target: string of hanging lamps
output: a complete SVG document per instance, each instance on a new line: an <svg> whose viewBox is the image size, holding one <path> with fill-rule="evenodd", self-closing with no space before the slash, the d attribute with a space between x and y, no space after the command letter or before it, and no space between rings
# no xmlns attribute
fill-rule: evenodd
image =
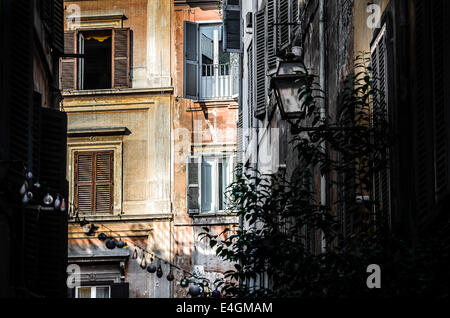
<svg viewBox="0 0 450 318"><path fill-rule="evenodd" d="M118 242L112 235L112 230L103 224L98 224L109 232L109 236L102 231L97 237L101 241L105 242L105 246L109 249L120 248L128 248L129 244L134 246L134 250L132 255L132 259L138 260L138 249L141 253L140 263L139 264L142 269L146 270L151 274L156 273L157 278L161 278L164 274L162 269L161 262L169 265L169 272L166 277L169 282L175 279L173 272L173 269L179 270L183 273L183 277L180 282L180 286L184 288L189 288L187 293L193 297L211 297L218 298L222 297L222 294L217 287L211 292L210 287L209 289L210 280L204 277L200 277L195 274L185 270L169 261L162 258L140 246L134 242L123 239L120 235ZM88 223L85 218L80 222L80 226L85 227L91 225L89 233L84 232L89 235L90 235L100 227ZM150 263L147 264L147 256L150 256ZM201 281L197 283L195 280Z"/></svg>

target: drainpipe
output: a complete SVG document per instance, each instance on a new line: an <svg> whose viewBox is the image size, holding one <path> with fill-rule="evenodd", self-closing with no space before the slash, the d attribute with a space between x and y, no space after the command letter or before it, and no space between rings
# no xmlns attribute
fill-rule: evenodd
<svg viewBox="0 0 450 318"><path fill-rule="evenodd" d="M325 69L326 53L325 40L326 42L325 31L325 0L319 0L319 40L320 62L320 75L319 73L320 88L324 91L321 93L323 98L320 99L320 117L322 121L325 121L327 117L326 104L326 92L327 86ZM327 202L327 187L326 176L322 175L320 180L321 190L321 196L320 200L322 206L325 206ZM321 244L322 252L324 252L326 248L326 239L323 232L321 232ZM321 147L324 153L327 151L325 142L321 143Z"/></svg>

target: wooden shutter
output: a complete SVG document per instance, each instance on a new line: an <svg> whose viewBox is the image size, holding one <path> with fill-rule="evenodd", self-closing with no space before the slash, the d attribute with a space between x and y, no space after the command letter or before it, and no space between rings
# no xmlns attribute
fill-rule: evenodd
<svg viewBox="0 0 450 318"><path fill-rule="evenodd" d="M188 213L193 214L198 214L200 211L200 181L201 161L199 157L195 156L188 157L187 168L187 205Z"/></svg>
<svg viewBox="0 0 450 318"><path fill-rule="evenodd" d="M113 151L108 151L106 152L99 152L95 153L95 210L96 214L107 213L112 213L113 199Z"/></svg>
<svg viewBox="0 0 450 318"><path fill-rule="evenodd" d="M77 211L81 214L92 214L94 205L93 199L94 177L94 154L91 152L87 152L79 153L77 152L75 156L75 203Z"/></svg>
<svg viewBox="0 0 450 318"><path fill-rule="evenodd" d="M124 28L122 29L113 29L113 40L112 59L113 63L112 70L112 88L126 88L130 87L130 28Z"/></svg>
<svg viewBox="0 0 450 318"><path fill-rule="evenodd" d="M80 214L97 214L112 213L113 201L113 151L103 151L101 152L77 152L75 155L75 197L76 207Z"/></svg>
<svg viewBox="0 0 450 318"><path fill-rule="evenodd" d="M41 108L41 125L40 148L40 175L42 184L55 192L65 196L67 191L66 172L67 131L67 117L66 113L53 109L45 108Z"/></svg>
<svg viewBox="0 0 450 318"><path fill-rule="evenodd" d="M385 23L371 46L371 60L373 72L374 88L381 93L380 94L376 94L374 99L372 111L373 125L377 126L381 122L389 120L388 115L389 111L388 98L389 94L388 87L388 51L386 45L387 33L386 35L387 26ZM373 192L377 211L380 216L389 217L390 213L390 174L388 168L385 168L380 171L376 171L374 175ZM389 162L389 152L387 149L381 151L380 158L378 158L388 164Z"/></svg>
<svg viewBox="0 0 450 318"><path fill-rule="evenodd" d="M291 0L277 0L277 25L277 30L276 34L277 40L277 50L279 51L286 47L289 43L289 36L290 38L289 32L290 28L288 24L289 20L289 4Z"/></svg>
<svg viewBox="0 0 450 318"><path fill-rule="evenodd" d="M3 24L8 26L9 31L5 31L2 35L7 45L2 48L2 55L7 59L2 61L1 67L6 77L3 83L6 87L2 87L1 93L6 95L5 99L9 106L9 119L7 123L9 126L9 142L10 160L15 160L20 161L31 167L30 159L31 145L31 110L33 102L32 98L33 86L33 14L32 3L28 0L8 1L9 4L5 7L9 9L5 14L6 21L2 21ZM19 164L16 171L20 177L23 171Z"/></svg>
<svg viewBox="0 0 450 318"><path fill-rule="evenodd" d="M436 204L450 195L449 168L450 165L449 146L450 134L449 136L450 114L448 103L450 96L447 88L450 85L449 74L450 69L448 59L445 55L449 48L449 36L447 31L450 23L444 18L448 16L449 6L448 1L440 0L436 0L432 2L432 21L431 25L432 29L432 64L433 76L432 80L433 86L433 96L434 128L433 135L434 139L435 175L435 186Z"/></svg>
<svg viewBox="0 0 450 318"><path fill-rule="evenodd" d="M239 53L241 52L241 10L239 0L228 0L224 2L223 15L223 49L225 52L234 53L234 52Z"/></svg>
<svg viewBox="0 0 450 318"><path fill-rule="evenodd" d="M52 32L53 46L58 52L63 52L64 46L64 9L63 0L53 0L53 25ZM49 0L44 2L50 2Z"/></svg>
<svg viewBox="0 0 450 318"><path fill-rule="evenodd" d="M265 25L265 12L266 11L262 10L255 14L255 48L256 52L255 57L255 74L256 78L255 97L255 102L256 106L255 117L259 118L263 118L265 116L266 106L266 58Z"/></svg>
<svg viewBox="0 0 450 318"><path fill-rule="evenodd" d="M198 47L199 27L197 23L190 22L188 21L184 21L184 72L183 76L184 90L184 97L196 100L198 100L199 90L198 80L199 76L199 56Z"/></svg>
<svg viewBox="0 0 450 318"><path fill-rule="evenodd" d="M276 56L275 33L275 27L274 22L275 24L276 8L275 6L277 1L273 0L268 0L267 3L266 17L267 33L267 66L268 70L276 69L277 63Z"/></svg>
<svg viewBox="0 0 450 318"><path fill-rule="evenodd" d="M77 90L77 58L61 58L60 77L60 88L63 90ZM65 31L64 34L64 54L77 54L77 31Z"/></svg>
<svg viewBox="0 0 450 318"><path fill-rule="evenodd" d="M299 0L290 0L290 23L292 23L290 26L289 37L290 35L290 43L292 43L293 38L295 35L295 33L299 26L295 23L299 23Z"/></svg>
<svg viewBox="0 0 450 318"><path fill-rule="evenodd" d="M254 62L253 45L253 41L249 46L247 51L248 53L248 106L249 104L248 111L248 127L251 128L253 127L253 119L255 115L254 112Z"/></svg>
<svg viewBox="0 0 450 318"><path fill-rule="evenodd" d="M419 230L424 228L430 217L433 211L434 191L433 147L432 126L432 110L429 103L432 99L430 85L431 81L430 66L431 57L430 40L429 3L421 0L416 0L414 3L414 51L413 62L414 68L413 72L414 76L412 103L413 127L413 162L415 182L415 217Z"/></svg>

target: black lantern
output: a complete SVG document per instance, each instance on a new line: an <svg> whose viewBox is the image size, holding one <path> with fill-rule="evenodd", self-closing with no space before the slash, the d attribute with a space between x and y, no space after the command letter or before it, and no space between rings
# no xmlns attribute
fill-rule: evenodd
<svg viewBox="0 0 450 318"><path fill-rule="evenodd" d="M298 96L298 91L303 83L305 72L304 68L299 62L285 61L280 61L277 72L271 79L271 87L274 91L281 114L284 119L297 118L301 115L302 109L301 111L302 103Z"/></svg>
<svg viewBox="0 0 450 318"><path fill-rule="evenodd" d="M125 244L125 242L120 239L122 238L120 238L116 245L117 245L118 248L124 248Z"/></svg>
<svg viewBox="0 0 450 318"><path fill-rule="evenodd" d="M152 263L148 265L147 270L149 273L155 273L157 269L155 265Z"/></svg>
<svg viewBox="0 0 450 318"><path fill-rule="evenodd" d="M101 241L105 241L107 239L107 235L106 234L102 232L102 234L101 232L98 236L98 239Z"/></svg>

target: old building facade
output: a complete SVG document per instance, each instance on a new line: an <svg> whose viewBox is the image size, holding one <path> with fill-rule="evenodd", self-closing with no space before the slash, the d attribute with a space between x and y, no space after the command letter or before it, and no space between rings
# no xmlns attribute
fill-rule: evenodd
<svg viewBox="0 0 450 318"><path fill-rule="evenodd" d="M243 164L250 163L264 173L285 172L288 178L299 169L303 169L297 159L297 152L288 143L293 137L288 117L275 97L275 92L271 83L283 62L292 62L299 67L304 65L316 77L324 96L320 106L326 123L339 123L339 99L347 78L355 72L354 61L363 52L368 54L377 79L377 87L383 91L391 130L395 135L394 146L389 151L388 168L375 175L372 187L366 192L352 192L355 200L375 200L377 208L385 210L391 230L413 246L423 238L443 230L448 221L444 206L448 199L448 170L449 166L448 107L442 88L448 84L445 74L448 63L441 58L448 38L444 31L448 15L448 6L445 1L370 1L340 1L255 0L242 2L243 44L243 66L242 107L240 113L243 128L238 140L242 140ZM331 207L331 212L344 223L346 211L338 203L343 190L336 187L337 175L322 175L316 167L313 172L313 186L319 203ZM315 252L320 253L329 243L319 231L313 237ZM262 279L253 283L267 286L269 281ZM349 225L343 224L344 233ZM331 151L326 155L335 156Z"/></svg>
<svg viewBox="0 0 450 318"><path fill-rule="evenodd" d="M67 170L71 219L69 223L69 263L78 266L81 271L81 285L69 290L70 297L130 297L134 298L186 296L187 289L179 284L185 276L194 282L204 282L193 277L211 279L224 272L225 267L212 256L213 252L197 238L202 227L209 224L224 227L234 221L226 212L223 193L230 176L236 136L234 119L237 112L236 92L232 92L229 61L230 57L219 52L221 20L217 3L213 1L198 1L194 4L183 1L137 1L106 0L102 1L65 1L65 57L61 59L63 98L62 106L68 117L68 133ZM205 31L209 38L202 43L207 51L205 58L204 73L190 73L187 82L183 76L186 72L185 45L197 40L185 41L185 21L197 22L201 20L213 22ZM204 153L209 155L205 160L205 175L200 177L201 168L191 166L199 175L187 172L194 157ZM117 242L127 242L124 248L108 249L105 244L111 238ZM202 90L189 94L189 87L206 80ZM199 182L191 182L196 176L209 184L199 191ZM151 273L150 265L161 267L162 275ZM106 241L99 240L100 233L106 235ZM194 206L204 202L202 211ZM89 234L89 227L98 227ZM201 40L200 32L193 36ZM167 279L167 274L173 274L173 279ZM220 76L214 69L221 68ZM195 41L196 49L202 44Z"/></svg>

